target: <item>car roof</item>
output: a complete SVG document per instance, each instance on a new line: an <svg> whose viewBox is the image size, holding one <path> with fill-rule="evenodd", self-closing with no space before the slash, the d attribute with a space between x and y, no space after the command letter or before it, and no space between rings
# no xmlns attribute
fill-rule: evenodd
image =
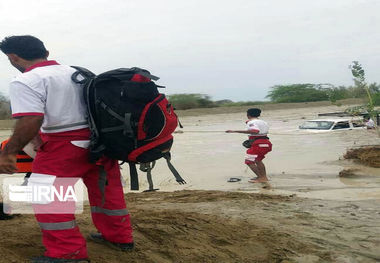
<svg viewBox="0 0 380 263"><path fill-rule="evenodd" d="M325 119L320 119L306 120L309 121L324 121L335 122L350 121L354 119L350 118L327 118Z"/></svg>

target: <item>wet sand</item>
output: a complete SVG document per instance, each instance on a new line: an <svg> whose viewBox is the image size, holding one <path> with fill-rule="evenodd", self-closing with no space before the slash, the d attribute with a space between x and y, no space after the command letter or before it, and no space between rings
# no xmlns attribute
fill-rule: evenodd
<svg viewBox="0 0 380 263"><path fill-rule="evenodd" d="M133 193L126 188L126 197L135 232L136 250L130 253L115 252L98 244L88 243L89 252L92 262L327 262L380 262L380 213L379 208L380 178L379 169L366 167L342 158L347 149L353 146L379 144L380 140L369 130L357 130L328 133L310 134L297 131L297 127L306 119L316 118L316 114L343 110L335 106L315 107L265 111L262 117L271 124L271 138L274 148L264 161L267 166L270 188L265 188L261 185L247 183L252 176L243 163L245 154L241 142L245 139L244 135L222 133L227 129L244 129L244 112L182 117L181 121L185 127L182 133L175 134L175 142L172 152L172 162L188 183L183 186L177 185L164 161L159 161L153 172L153 180L159 192ZM9 221L0 221L0 234L4 237L0 242L0 262L23 262L28 258L42 253L41 238L38 227L32 215L23 215ZM88 206L84 212L76 217L84 236L95 230L90 221ZM338 177L341 169L356 169L355 175L348 177ZM140 190L147 190L146 176L140 172ZM230 177L240 177L241 182L227 183ZM128 184L127 166L123 166L123 174ZM10 132L2 131L5 138Z"/></svg>
<svg viewBox="0 0 380 263"><path fill-rule="evenodd" d="M356 201L341 201L300 198L293 196L285 196L213 191L178 191L174 192L165 192L130 194L126 196L132 218L136 247L135 251L127 253L114 251L99 244L88 242L89 255L93 263L144 262L237 262L280 262L284 263L291 262L379 262L380 229L379 225L380 215L378 208L378 200ZM26 262L29 257L41 254L43 250L39 229L32 215L22 215L12 220L0 222L0 233L2 237L0 244L0 262ZM90 221L88 206L84 214L76 216L82 233L86 236L95 230Z"/></svg>

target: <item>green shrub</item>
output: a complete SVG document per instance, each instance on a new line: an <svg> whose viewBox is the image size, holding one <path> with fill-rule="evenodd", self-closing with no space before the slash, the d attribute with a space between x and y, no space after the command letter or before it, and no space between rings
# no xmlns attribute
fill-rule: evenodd
<svg viewBox="0 0 380 263"><path fill-rule="evenodd" d="M380 106L380 92L376 92L378 93L371 94L371 95L373 102L374 106Z"/></svg>
<svg viewBox="0 0 380 263"><path fill-rule="evenodd" d="M204 108L217 107L217 105L212 101L208 95L200 94L174 94L169 96L168 95L170 103L177 109L182 110L183 110L195 108Z"/></svg>
<svg viewBox="0 0 380 263"><path fill-rule="evenodd" d="M325 89L316 88L316 85L312 84L293 84L291 85L277 85L272 87L267 96L272 102L279 103L307 102L329 100L328 94Z"/></svg>
<svg viewBox="0 0 380 263"><path fill-rule="evenodd" d="M346 87L342 86L338 87L333 87L326 90L328 96L330 101L332 102L336 102L337 100L341 100L349 97L350 96L349 91Z"/></svg>
<svg viewBox="0 0 380 263"><path fill-rule="evenodd" d="M240 101L236 102L233 102L222 104L222 106L228 106L226 107L235 106L247 106L260 105L269 103L270 102L262 101Z"/></svg>

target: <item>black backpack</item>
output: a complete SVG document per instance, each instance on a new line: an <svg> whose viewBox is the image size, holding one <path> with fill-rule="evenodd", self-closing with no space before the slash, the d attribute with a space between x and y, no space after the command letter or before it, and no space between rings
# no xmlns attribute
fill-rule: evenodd
<svg viewBox="0 0 380 263"><path fill-rule="evenodd" d="M131 182L131 190L138 190L139 186L136 165L140 163L140 170L146 172L150 191L154 190L151 175L151 170L158 159L165 158L169 167L179 184L185 184L185 182L170 162L170 150L173 143L173 133L179 122L172 106L163 94L158 92L158 88L165 88L155 84L152 80L157 81L158 77L151 75L149 71L139 68L121 68L105 72L97 76L85 68L73 66L77 71L71 76L74 82L84 85L84 96L88 111L89 125L91 131L90 144L90 162L96 162L102 155L129 163Z"/></svg>

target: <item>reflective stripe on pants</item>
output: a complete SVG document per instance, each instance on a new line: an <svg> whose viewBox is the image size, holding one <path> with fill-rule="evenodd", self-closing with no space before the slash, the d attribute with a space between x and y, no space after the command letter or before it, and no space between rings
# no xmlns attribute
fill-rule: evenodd
<svg viewBox="0 0 380 263"><path fill-rule="evenodd" d="M74 220L65 222L50 223L46 223L38 222L38 225L39 223L41 229L46 230L61 230L72 229L76 227L76 221Z"/></svg>
<svg viewBox="0 0 380 263"><path fill-rule="evenodd" d="M112 210L99 207L95 206L92 206L91 209L91 213L101 213L105 214L109 216L120 216L127 215L129 214L127 209L120 209Z"/></svg>

